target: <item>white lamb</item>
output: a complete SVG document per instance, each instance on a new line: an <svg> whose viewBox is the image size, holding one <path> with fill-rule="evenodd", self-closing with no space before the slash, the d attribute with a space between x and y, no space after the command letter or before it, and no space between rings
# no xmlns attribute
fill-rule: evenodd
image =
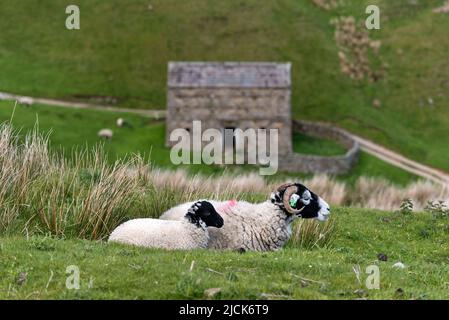
<svg viewBox="0 0 449 320"><path fill-rule="evenodd" d="M262 203L254 204L244 201L229 200L224 202L214 201L209 201L224 219L224 227L220 229L211 228L208 248L215 249L228 249L242 251L250 250L259 251L270 251L280 249L291 236L291 223L296 217L313 218L322 221L326 220L330 213L330 207L325 201L300 183L281 185L271 196L271 199ZM186 203L168 210L159 219L168 220L179 220L191 203Z"/></svg>
<svg viewBox="0 0 449 320"><path fill-rule="evenodd" d="M128 221L118 226L111 234L109 238L109 242L117 242L139 246L153 248L176 249L182 249L187 250L201 248L207 248L209 239L209 227L221 228L223 225L223 219L209 202L205 201L198 201L185 210L183 218L179 221L167 221L156 219L136 219Z"/></svg>

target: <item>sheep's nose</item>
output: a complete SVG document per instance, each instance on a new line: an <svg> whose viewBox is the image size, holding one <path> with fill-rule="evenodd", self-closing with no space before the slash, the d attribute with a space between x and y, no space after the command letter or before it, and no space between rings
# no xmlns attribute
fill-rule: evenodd
<svg viewBox="0 0 449 320"><path fill-rule="evenodd" d="M321 211L321 214L326 217L327 217L329 216L331 212L330 213L330 209L329 207L325 207L327 208L323 208Z"/></svg>

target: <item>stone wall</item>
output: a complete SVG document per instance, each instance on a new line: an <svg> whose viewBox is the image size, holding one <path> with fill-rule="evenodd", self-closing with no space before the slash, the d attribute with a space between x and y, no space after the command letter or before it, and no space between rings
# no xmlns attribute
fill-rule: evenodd
<svg viewBox="0 0 449 320"><path fill-rule="evenodd" d="M333 174L344 174L349 172L358 161L360 151L359 144L350 137L345 131L327 124L317 123L305 121L294 121L292 122L293 132L297 132L312 136L319 138L326 138L334 140L347 148L346 154L339 156L324 156L306 155L293 153L286 157L279 158L279 170L287 172L320 173Z"/></svg>

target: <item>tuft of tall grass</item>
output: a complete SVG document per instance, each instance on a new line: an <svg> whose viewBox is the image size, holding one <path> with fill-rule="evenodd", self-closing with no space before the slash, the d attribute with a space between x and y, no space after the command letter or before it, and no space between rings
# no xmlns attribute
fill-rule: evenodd
<svg viewBox="0 0 449 320"><path fill-rule="evenodd" d="M418 181L404 187L398 187L385 180L365 177L360 177L356 183L353 191L347 195L346 204L367 208L383 210L395 210L399 209L404 199L410 199L416 212L424 210L428 202L441 201L444 203L449 203L449 189L443 186L437 185L428 181Z"/></svg>
<svg viewBox="0 0 449 320"><path fill-rule="evenodd" d="M292 235L289 241L288 245L292 247L310 249L327 247L331 246L333 241L337 226L336 222L334 218L330 218L325 222L319 222L315 220L305 219L300 219L296 220L293 224L292 231Z"/></svg>
<svg viewBox="0 0 449 320"><path fill-rule="evenodd" d="M71 234L86 238L99 239L106 237L110 231L124 216L139 193L140 175L129 176L129 167L143 166L139 158L126 162L118 162L112 166L105 162L99 149L78 154L70 163L61 155L50 153L48 146L48 136L41 136L36 128L21 141L8 123L0 125L0 231L5 232L12 228L33 231L50 232L55 235L61 236Z"/></svg>
<svg viewBox="0 0 449 320"><path fill-rule="evenodd" d="M9 124L1 124L0 127L0 225L0 231L6 229L14 220L18 218L20 212L23 208L28 206L26 200L32 191L34 181L47 174L51 166L51 159L49 155L47 147L48 143L48 137L44 137L39 134L36 127L31 133L26 135L24 141L20 143L17 135Z"/></svg>

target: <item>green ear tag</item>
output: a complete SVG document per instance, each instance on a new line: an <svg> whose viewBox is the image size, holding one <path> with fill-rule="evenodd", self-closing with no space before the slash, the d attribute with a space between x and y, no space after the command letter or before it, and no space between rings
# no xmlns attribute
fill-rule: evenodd
<svg viewBox="0 0 449 320"><path fill-rule="evenodd" d="M296 205L297 200L291 198L289 202L290 206L295 207Z"/></svg>
<svg viewBox="0 0 449 320"><path fill-rule="evenodd" d="M298 200L301 197L297 196L299 195L293 194L290 199L289 202L289 203L292 208L296 208L296 204Z"/></svg>

